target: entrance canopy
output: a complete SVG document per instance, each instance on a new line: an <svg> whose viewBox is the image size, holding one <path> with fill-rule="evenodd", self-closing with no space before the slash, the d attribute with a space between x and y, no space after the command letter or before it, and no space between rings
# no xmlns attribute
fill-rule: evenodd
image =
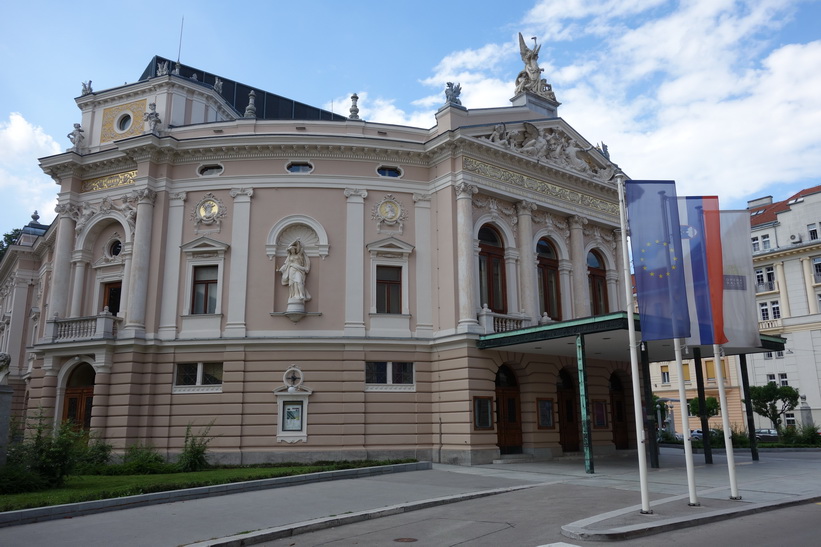
<svg viewBox="0 0 821 547"><path fill-rule="evenodd" d="M482 335L477 343L478 349L501 349L524 353L576 357L576 337L580 334L584 335L585 345L585 353L588 358L626 361L630 361L627 312L617 312L611 314L577 319L504 332ZM784 350L785 339L776 336L760 335L761 344L757 347L744 347L722 346L725 355L736 355L780 351ZM661 340L646 342L650 362L669 361L675 360L673 340ZM713 345L700 346L702 358L713 357ZM637 333L637 340L641 342L639 315L634 313L635 326ZM692 358L693 345L683 354L684 359Z"/></svg>

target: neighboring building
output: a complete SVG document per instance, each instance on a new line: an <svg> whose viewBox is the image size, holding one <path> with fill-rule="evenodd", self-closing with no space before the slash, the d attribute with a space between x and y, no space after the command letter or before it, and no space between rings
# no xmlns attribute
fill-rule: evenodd
<svg viewBox="0 0 821 547"><path fill-rule="evenodd" d="M0 379L15 389L14 409L77 421L120 448L137 442L151 444L171 457L181 449L187 425L213 424L211 452L225 463L407 456L461 464L486 463L508 452L550 457L581 450L579 373L574 359L533 348L525 352L476 348L481 335L623 310L615 164L557 115L558 101L530 59L508 107L468 110L458 103L458 86L451 89L432 129L360 121L355 95L347 118L155 56L138 82L98 92L87 86L76 101L82 113L68 152L41 159L41 166L59 185L57 220L48 228L35 223L0 263L1 348L11 359ZM598 453L637 446L632 426L630 363L600 351L587 360L587 391L596 412L591 440Z"/></svg>
<svg viewBox="0 0 821 547"><path fill-rule="evenodd" d="M785 351L777 351L751 356L748 360L752 385L762 385L771 382L796 387L803 398L799 409L785 415L784 425L798 425L811 422L821 425L821 315L819 308L821 288L821 185L800 191L786 200L773 203L771 196L748 202L752 225L751 240L756 278L757 305L762 333L785 337ZM769 420L756 415L758 427L771 428Z"/></svg>

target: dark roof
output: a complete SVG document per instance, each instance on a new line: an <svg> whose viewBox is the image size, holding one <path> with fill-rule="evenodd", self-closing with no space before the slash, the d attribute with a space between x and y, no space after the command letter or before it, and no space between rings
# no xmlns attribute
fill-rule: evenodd
<svg viewBox="0 0 821 547"><path fill-rule="evenodd" d="M821 186L816 186L802 190L785 200L756 207L749 208L751 215L751 226L753 227L768 224L777 221L777 214L790 210L792 204L803 197L821 192Z"/></svg>
<svg viewBox="0 0 821 547"><path fill-rule="evenodd" d="M270 120L312 120L345 121L347 117L302 103L226 78L219 76L223 83L221 95L241 116L244 112L249 103L249 94L251 90L255 91L256 118ZM185 78L190 82L193 75L197 76L197 82L201 85L213 88L217 75L192 67L180 64L179 77ZM154 56L140 77L140 81L144 81L156 76L158 66L162 63L168 63L169 73L174 70L176 62L159 56Z"/></svg>

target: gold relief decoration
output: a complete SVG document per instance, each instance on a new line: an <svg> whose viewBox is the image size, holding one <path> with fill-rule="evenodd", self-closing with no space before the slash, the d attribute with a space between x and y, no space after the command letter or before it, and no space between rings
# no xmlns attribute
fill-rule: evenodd
<svg viewBox="0 0 821 547"><path fill-rule="evenodd" d="M197 203L192 210L191 217L195 224L195 233L211 233L220 231L221 220L226 216L227 212L226 207L222 201L209 192L200 200Z"/></svg>
<svg viewBox="0 0 821 547"><path fill-rule="evenodd" d="M405 209L397 199L392 194L388 194L372 208L372 219L377 221L377 231L380 233L385 233L402 234L404 223L407 217L407 213Z"/></svg>
<svg viewBox="0 0 821 547"><path fill-rule="evenodd" d="M147 108L147 99L144 99L120 105L114 106L104 109L103 114L101 137L101 143L110 142L129 137L143 134L144 120L143 118Z"/></svg>
<svg viewBox="0 0 821 547"><path fill-rule="evenodd" d="M615 217L619 215L618 203L598 198L517 173L488 164L470 157L465 157L463 161L463 168L467 171L479 174L499 181L504 183L534 192L575 205L580 205Z"/></svg>
<svg viewBox="0 0 821 547"><path fill-rule="evenodd" d="M130 171L87 180L82 182L81 192L88 192L98 190L108 189L133 184L137 174L136 170Z"/></svg>

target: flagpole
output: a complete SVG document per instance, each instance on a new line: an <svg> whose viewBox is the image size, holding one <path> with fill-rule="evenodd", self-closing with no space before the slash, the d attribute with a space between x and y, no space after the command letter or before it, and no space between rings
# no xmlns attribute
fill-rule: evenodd
<svg viewBox="0 0 821 547"><path fill-rule="evenodd" d="M732 432L729 419L723 373L723 364L721 361L721 346L717 344L713 344L714 365L716 368L716 378L718 386L722 424L724 435L729 477L730 485L730 499L735 500L740 500L736 479L734 452L732 442Z"/></svg>
<svg viewBox="0 0 821 547"><path fill-rule="evenodd" d="M641 514L652 514L649 503L649 495L646 456L646 438L643 422L644 410L641 403L641 395L639 379L639 368L637 350L637 340L635 326L633 288L632 279L630 274L627 235L626 208L624 193L624 180L625 176L620 170L615 174L618 186L619 200L623 272L625 283L625 298L628 321L629 348L631 364L631 373L635 423L637 433L639 473L641 497Z"/></svg>
<svg viewBox="0 0 821 547"><path fill-rule="evenodd" d="M683 371L682 342L680 338L673 338L678 379L682 421L684 431L683 435L685 456L685 460L688 484L689 500L689 506L696 506L700 505L697 498L694 471L692 444L691 436L689 426L689 410L687 402L685 385Z"/></svg>

